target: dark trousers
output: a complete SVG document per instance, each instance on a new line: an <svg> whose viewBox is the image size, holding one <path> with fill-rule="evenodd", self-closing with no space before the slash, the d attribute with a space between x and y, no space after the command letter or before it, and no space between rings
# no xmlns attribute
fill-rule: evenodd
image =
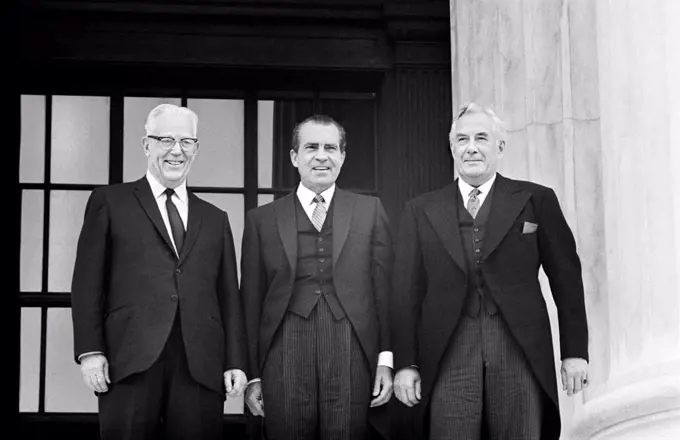
<svg viewBox="0 0 680 440"><path fill-rule="evenodd" d="M265 413L264 422L265 435L268 440L364 440L367 435L367 416L372 390L372 376L358 340L349 321L345 318L336 321L325 299L321 298L307 320L293 313L287 313L271 348L265 364L262 380L264 408Z"/></svg>
<svg viewBox="0 0 680 440"><path fill-rule="evenodd" d="M108 392L99 395L99 416L101 439L106 440L155 440L159 439L178 440L217 440L222 438L224 398L216 392L196 383L190 375L181 334L181 326L178 314L165 347L158 360L147 371L135 374L111 386Z"/></svg>
<svg viewBox="0 0 680 440"><path fill-rule="evenodd" d="M477 318L462 316L443 358L439 376L433 388L430 411L430 440L475 440L481 438L482 428L490 440L540 440L543 402L544 395L521 349L500 315L488 315L483 308Z"/></svg>

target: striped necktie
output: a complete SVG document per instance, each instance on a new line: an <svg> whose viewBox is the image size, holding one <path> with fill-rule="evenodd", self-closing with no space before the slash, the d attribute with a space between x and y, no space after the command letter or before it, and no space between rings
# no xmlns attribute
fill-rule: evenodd
<svg viewBox="0 0 680 440"><path fill-rule="evenodd" d="M482 192L477 188L475 188L470 192L467 207L467 209L473 218L475 218L478 212L480 205L480 200L477 196Z"/></svg>
<svg viewBox="0 0 680 440"><path fill-rule="evenodd" d="M316 202L316 205L312 215L312 222L315 227L317 231L321 231L323 225L326 217L327 211L324 205L324 198L319 194L317 194L314 199L314 202Z"/></svg>

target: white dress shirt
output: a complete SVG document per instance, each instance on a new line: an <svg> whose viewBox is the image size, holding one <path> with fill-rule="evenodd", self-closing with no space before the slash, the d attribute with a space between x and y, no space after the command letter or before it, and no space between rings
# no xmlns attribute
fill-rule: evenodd
<svg viewBox="0 0 680 440"><path fill-rule="evenodd" d="M486 182L478 187L480 191L477 197L478 197L480 202L479 206L481 207L485 201L486 197L490 191L492 186L495 181L497 173L494 173L492 177ZM458 186L462 196L466 209L468 204L469 198L471 192L475 187L471 186L460 177L458 180Z"/></svg>

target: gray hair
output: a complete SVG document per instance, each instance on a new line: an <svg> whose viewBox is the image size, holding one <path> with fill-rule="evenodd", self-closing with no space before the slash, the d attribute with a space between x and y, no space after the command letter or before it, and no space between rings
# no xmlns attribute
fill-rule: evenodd
<svg viewBox="0 0 680 440"><path fill-rule="evenodd" d="M506 138L506 132L503 121L498 117L491 107L487 106L483 106L472 101L465 104L460 107L455 118L454 117L449 135L450 142L453 142L456 130L456 124L465 114L477 114L482 113L490 117L492 121L495 134L499 140L504 142Z"/></svg>
<svg viewBox="0 0 680 440"><path fill-rule="evenodd" d="M198 125L198 116L194 111L186 107L177 106L177 105L169 103L164 103L154 107L149 113L145 125L146 136L152 133L153 126L157 118L164 114L170 113L174 113L187 116L192 120L194 134L197 135Z"/></svg>

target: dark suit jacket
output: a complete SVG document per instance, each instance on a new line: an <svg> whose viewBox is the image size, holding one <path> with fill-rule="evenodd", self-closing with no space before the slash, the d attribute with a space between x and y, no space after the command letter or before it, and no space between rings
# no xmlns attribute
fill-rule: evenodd
<svg viewBox="0 0 680 440"><path fill-rule="evenodd" d="M386 215L379 199L342 190L336 187L333 203L333 281L338 298L359 339L371 370L375 373L379 351L391 351L388 320L389 308L388 297L392 257L391 240ZM249 352L249 377L260 377L274 336L287 310L292 293L297 261L297 237L295 201L296 193L292 193L271 203L254 209L247 213L242 249L241 291L245 312ZM384 410L385 405L375 412Z"/></svg>
<svg viewBox="0 0 680 440"><path fill-rule="evenodd" d="M535 374L550 400L547 423L551 425L547 438L558 438L560 430L558 400L550 322L538 279L539 267L544 267L558 311L560 334L561 356L588 358L588 333L580 262L572 233L565 219L553 190L535 183L508 179L498 173L482 252L484 279L503 317L524 351ZM391 315L395 369L417 364L420 369L423 399L418 408L424 416L440 362L460 317L466 293L466 267L456 208L458 180L445 188L417 197L407 203L400 221L396 243ZM538 224L536 232L523 235L524 221Z"/></svg>
<svg viewBox="0 0 680 440"><path fill-rule="evenodd" d="M102 351L109 359L111 379L114 384L132 374L146 370L155 362L164 347L176 312L180 313L182 330L190 372L196 381L224 395L223 372L227 369L236 368L246 370L245 330L239 294L233 238L227 214L188 191L189 211L187 231L181 255L178 259L148 182L145 177L135 182L96 188L89 199L79 240L72 284L72 304L75 356L92 351Z"/></svg>

